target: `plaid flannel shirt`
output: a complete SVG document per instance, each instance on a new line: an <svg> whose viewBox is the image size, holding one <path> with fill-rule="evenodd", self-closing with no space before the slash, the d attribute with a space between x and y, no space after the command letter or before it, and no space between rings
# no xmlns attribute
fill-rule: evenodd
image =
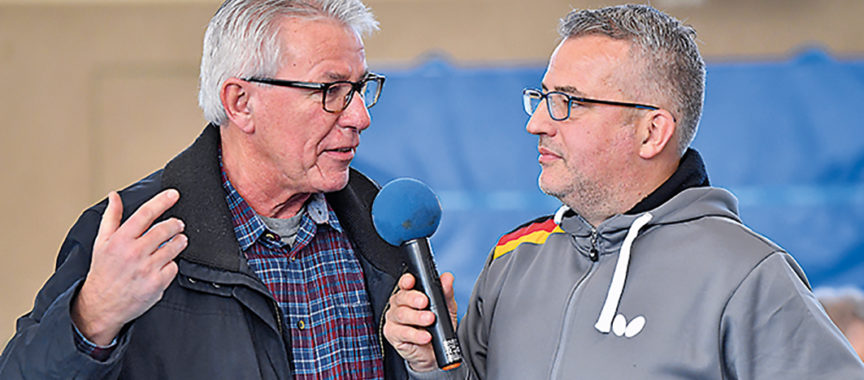
<svg viewBox="0 0 864 380"><path fill-rule="evenodd" d="M286 329L290 334L296 379L383 379L382 354L372 318L371 308L365 288L362 269L350 243L337 218L322 194L316 194L308 201L293 247L283 243L278 235L268 229L261 219L233 187L223 171L223 186L227 194L226 199L233 218L235 234L250 266L268 288L279 306Z"/></svg>

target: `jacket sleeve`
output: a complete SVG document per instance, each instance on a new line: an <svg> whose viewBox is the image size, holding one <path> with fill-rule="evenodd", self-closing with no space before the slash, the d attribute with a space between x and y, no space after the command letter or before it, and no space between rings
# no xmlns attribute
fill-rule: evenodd
<svg viewBox="0 0 864 380"><path fill-rule="evenodd" d="M827 316L811 292L801 269L789 255L783 252L775 252L764 259L746 276L732 295L722 316L720 331L722 341L721 354L726 378L750 379L864 379L864 366L849 344Z"/></svg>
<svg viewBox="0 0 864 380"><path fill-rule="evenodd" d="M119 370L119 359L125 350L128 333L121 333L114 351L106 361L100 363L79 350L75 345L74 330L70 314L71 305L89 269L92 246L102 214L97 207L84 212L70 231L62 246L58 257L56 270L36 296L33 309L17 321L16 332L0 356L0 379L108 379L117 378Z"/></svg>

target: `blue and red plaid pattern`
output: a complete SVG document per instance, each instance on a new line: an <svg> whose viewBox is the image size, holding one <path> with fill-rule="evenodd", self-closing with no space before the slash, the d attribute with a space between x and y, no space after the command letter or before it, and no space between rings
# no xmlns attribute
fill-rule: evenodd
<svg viewBox="0 0 864 380"><path fill-rule="evenodd" d="M321 194L314 195L307 205L308 212L303 215L293 248L289 247L274 233L269 231L261 219L235 190L223 171L223 186L227 192L226 200L231 211L236 236L250 266L268 288L276 301L284 317L285 326L290 333L296 379L383 379L382 356L368 298L365 289L362 269L346 236L335 214Z"/></svg>

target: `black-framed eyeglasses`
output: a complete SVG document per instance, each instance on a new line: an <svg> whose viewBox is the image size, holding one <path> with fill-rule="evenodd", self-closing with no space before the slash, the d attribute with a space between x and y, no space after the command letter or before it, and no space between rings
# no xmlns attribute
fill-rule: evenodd
<svg viewBox="0 0 864 380"><path fill-rule="evenodd" d="M565 93L557 91L543 92L537 89L523 89L523 106L525 111L529 116L533 114L541 102L546 99L547 108L550 116L553 120L562 121L569 118L571 109L586 103L600 104L618 106L630 107L649 110L656 110L660 107L644 104L592 99L579 97L575 97Z"/></svg>
<svg viewBox="0 0 864 380"><path fill-rule="evenodd" d="M359 93L364 102L365 108L370 108L376 104L379 97L385 81L385 76L373 73L369 73L361 80L357 82L345 81L337 81L324 83L295 81L256 77L248 78L243 79L246 81L286 87L301 88L321 91L322 95L322 106L325 111L332 113L337 113L342 111L347 108L351 101L355 92Z"/></svg>

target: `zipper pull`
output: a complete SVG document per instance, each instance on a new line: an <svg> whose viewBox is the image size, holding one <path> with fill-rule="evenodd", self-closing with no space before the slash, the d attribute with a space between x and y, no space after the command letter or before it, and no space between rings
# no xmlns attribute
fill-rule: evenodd
<svg viewBox="0 0 864 380"><path fill-rule="evenodd" d="M597 262L599 259L599 251L597 247L598 236L599 237L596 229L592 229L591 242L591 247L589 253L589 257L592 261Z"/></svg>

